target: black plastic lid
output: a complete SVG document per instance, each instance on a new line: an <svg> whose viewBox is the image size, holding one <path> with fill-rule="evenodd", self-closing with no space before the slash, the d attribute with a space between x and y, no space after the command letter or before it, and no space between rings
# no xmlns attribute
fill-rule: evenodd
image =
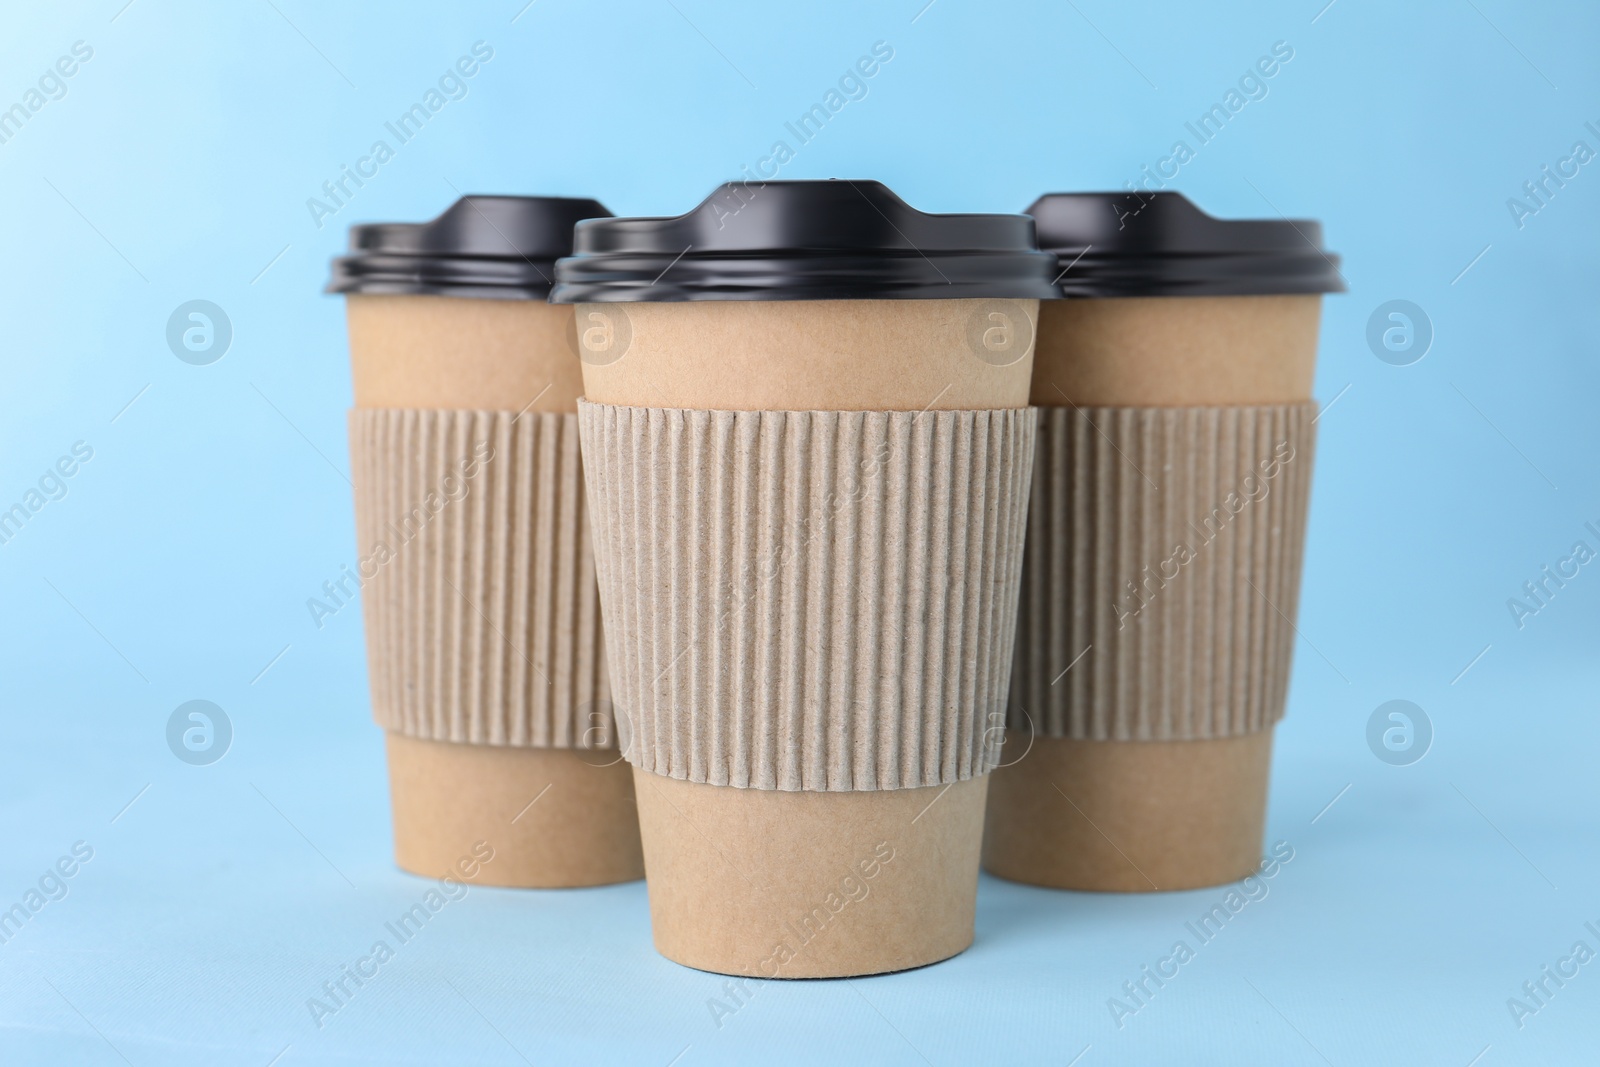
<svg viewBox="0 0 1600 1067"><path fill-rule="evenodd" d="M1054 297L1055 258L1037 249L1033 220L1023 215L927 214L914 209L877 181L827 180L723 184L691 212L677 217L596 219L577 226L572 257L559 261L551 302L670 302L720 300L945 299L976 297L1025 299Z"/></svg>
<svg viewBox="0 0 1600 1067"><path fill-rule="evenodd" d="M555 261L571 252L574 224L583 219L610 216L610 212L595 200L575 198L466 195L433 220L421 223L383 223L353 226L350 230L350 255L334 259L327 293L422 294L495 299L547 299L551 288Z"/></svg>
<svg viewBox="0 0 1600 1067"><path fill-rule="evenodd" d="M1181 296L1315 294L1346 291L1337 256L1323 251L1321 224L1315 220L1261 219L1236 220L1212 218L1178 192L1129 193L1048 193L1025 210L1037 220L1039 245L1059 257L1061 295L1071 297Z"/></svg>

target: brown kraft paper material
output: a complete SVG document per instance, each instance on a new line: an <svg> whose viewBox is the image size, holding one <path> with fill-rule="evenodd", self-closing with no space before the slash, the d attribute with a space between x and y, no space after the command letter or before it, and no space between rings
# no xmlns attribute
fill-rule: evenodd
<svg viewBox="0 0 1600 1067"><path fill-rule="evenodd" d="M1110 470L1104 435L1077 451L1078 490L1030 513L1029 550L1060 562L1077 551L1103 553L1099 592L1072 591L1046 604L1027 560L1022 577L1031 612L1056 634L1082 634L1077 647L1041 649L1027 614L1019 620L1018 644L1028 646L1028 678L1014 678L1013 717L1032 700L1056 733L1037 727L1011 730L994 779L985 832L984 869L1003 878L1061 888L1113 891L1196 888L1236 880L1260 862L1273 724L1280 718L1289 662L1311 466L1310 400L1320 307L1317 296L1234 296L1062 300L1044 304L1031 390L1034 403L1076 414L1041 411L1040 461L1052 464L1051 427L1117 429L1101 409L1175 409L1170 417L1151 410L1117 413L1123 420L1206 419L1183 408L1292 409L1306 441L1292 462L1281 466L1267 495L1229 520L1233 547L1225 559L1220 535L1156 593L1127 625L1141 643L1115 651L1119 613L1140 606L1124 585L1169 558L1171 545L1147 561L1109 541L1113 528L1142 537L1203 519L1203 514L1172 514L1169 482L1195 485L1193 462L1207 450L1192 445L1169 454L1180 470L1132 469ZM1251 570L1252 550L1264 547L1277 569ZM1275 538L1262 536L1275 507L1287 509ZM1286 604L1260 584L1269 571L1279 576ZM1210 590L1184 571L1207 563ZM1085 606L1081 621L1058 615L1075 605ZM1176 653L1188 655L1188 668L1164 658ZM1228 693L1217 693L1218 679L1232 676ZM1069 524L1069 505L1086 527Z"/></svg>
<svg viewBox="0 0 1600 1067"><path fill-rule="evenodd" d="M988 772L1002 734L997 720L1004 707L1033 436L1033 409L968 412L738 412L620 407L580 403L598 545L605 546L604 588L614 625L629 637L613 653L619 706L626 709L629 762L655 774L702 783L761 789L828 791L903 789L965 780Z"/></svg>
<svg viewBox="0 0 1600 1067"><path fill-rule="evenodd" d="M551 888L597 886L642 878L643 862L629 768L616 750L578 750L461 744L421 740L391 730L386 736L396 832L396 860L403 869L436 877L481 840L494 849L495 858L474 881L497 886ZM466 849L449 856L450 847Z"/></svg>
<svg viewBox="0 0 1600 1067"><path fill-rule="evenodd" d="M1147 892L1194 888L1236 880L1254 871L1261 857L1272 734L1268 730L1210 741L1110 742L1035 739L1029 755L991 775L990 815L985 829L984 869L1001 877L1042 886L1110 892ZM1029 739L1015 732L1007 742L1022 751Z"/></svg>
<svg viewBox="0 0 1600 1067"><path fill-rule="evenodd" d="M413 737L476 744L574 748L615 748L575 414L356 409L350 413L351 452L357 490L357 528L360 548L375 570L364 591L374 715L381 727Z"/></svg>
<svg viewBox="0 0 1600 1067"><path fill-rule="evenodd" d="M635 768L656 948L676 962L722 973L792 978L860 975L902 969L948 958L971 944L979 849L988 775L937 786L891 790L801 791L707 785ZM976 357L966 339L971 322L989 302L975 300L727 302L577 306L579 326L599 322L598 337L630 336L624 352L584 353L586 400L619 407L691 408L721 412L961 412L1026 407L1032 343L1004 366ZM1037 301L1011 301L1030 341L1037 318ZM602 578L618 545L597 544ZM665 537L665 528L649 525L633 531L636 537ZM888 862L876 859L880 849L894 853Z"/></svg>
<svg viewBox="0 0 1600 1067"><path fill-rule="evenodd" d="M661 954L688 965L721 973L769 978L840 977L900 970L948 958L971 945L987 776L942 786L860 793L729 789L675 780L635 768L655 941ZM697 847L683 847L686 828L697 828Z"/></svg>
<svg viewBox="0 0 1600 1067"><path fill-rule="evenodd" d="M527 300L491 300L434 296L350 295L346 301L356 408L439 408L448 409L571 412L583 391L581 370L568 335L573 323L570 309Z"/></svg>
<svg viewBox="0 0 1600 1067"><path fill-rule="evenodd" d="M1253 407L1041 409L1032 494L1008 728L1041 737L1128 741L1207 739L1266 730L1282 716L1287 689L1312 460L1314 403Z"/></svg>
<svg viewBox="0 0 1600 1067"><path fill-rule="evenodd" d="M1318 296L1140 297L1046 301L1042 305L1030 400L1037 406L1209 406L1295 403L1311 399L1321 304Z"/></svg>
<svg viewBox="0 0 1600 1067"><path fill-rule="evenodd" d="M371 545L388 536L390 552L363 590L375 717L387 730L397 863L406 870L434 877L483 840L497 851L483 871L497 885L540 887L591 885L638 879L643 873L631 774L616 749L576 446L575 405L582 378L571 344L571 311L532 301L352 294L347 301L356 407L350 417L358 534L366 573L378 559Z"/></svg>

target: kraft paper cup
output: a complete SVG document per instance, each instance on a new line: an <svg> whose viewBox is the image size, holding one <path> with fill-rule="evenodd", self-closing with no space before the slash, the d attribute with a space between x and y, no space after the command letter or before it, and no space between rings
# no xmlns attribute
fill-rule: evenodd
<svg viewBox="0 0 1600 1067"><path fill-rule="evenodd" d="M576 401L582 387L569 310L545 303L554 259L568 249L575 221L607 212L591 200L467 196L433 222L355 227L351 255L336 261L330 291L346 294L355 404L350 416L361 586L375 718L386 731L397 864L432 878L475 856L479 884L525 887L573 887L636 880L644 875L631 776L617 749L576 428Z"/></svg>
<svg viewBox="0 0 1600 1067"><path fill-rule="evenodd" d="M1039 220L1041 243L1062 259L1064 299L1043 304L1031 395L1041 414L1005 759L993 778L983 866L998 877L1057 888L1136 892L1195 888L1233 881L1256 870L1262 847L1273 727L1283 714L1291 660L1314 438L1312 393L1321 293L1343 289L1335 260L1322 251L1317 222L1212 220L1176 193L1047 195L1028 210Z"/></svg>
<svg viewBox="0 0 1600 1067"><path fill-rule="evenodd" d="M1054 269L1020 216L923 216L873 181L725 185L687 216L580 226L574 258L561 261L553 300L576 302L586 398L580 405L620 728L635 777L656 948L671 960L717 973L788 978L863 975L913 967L948 958L970 945L987 775L1000 736L1033 430L1026 397L1038 300Z"/></svg>

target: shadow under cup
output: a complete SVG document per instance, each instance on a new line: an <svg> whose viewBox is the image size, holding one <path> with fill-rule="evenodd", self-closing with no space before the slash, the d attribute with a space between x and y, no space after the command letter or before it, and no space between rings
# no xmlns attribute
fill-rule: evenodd
<svg viewBox="0 0 1600 1067"><path fill-rule="evenodd" d="M574 259L561 262L555 299L575 301L584 348L582 421L606 608L614 643L630 645L612 661L625 751L634 769L656 948L673 961L724 974L793 978L862 975L922 966L955 955L971 943L990 750L998 744L1033 423L1026 406L1033 330L1053 259L1039 256L1020 217L920 215L876 182L763 184L725 228L707 224L740 200L728 185L686 217L580 226ZM939 219L1003 219L1018 234L995 278L969 298L928 299L963 287L902 279L904 298L876 298L905 260L887 250L905 238L877 219L891 216L937 259ZM801 277L811 262L802 233L855 257ZM994 351L974 352L976 324L993 328ZM689 244L657 289L643 286ZM613 271L613 239L634 259ZM618 284L623 271L641 278L639 291ZM940 261L959 280L973 271Z"/></svg>
<svg viewBox="0 0 1600 1067"><path fill-rule="evenodd" d="M350 417L363 605L375 718L386 731L397 865L412 873L514 887L572 887L634 880L644 875L631 776L616 747L573 413L582 386L569 309L547 305L548 279L577 219L606 213L596 203L548 198L468 197L432 222L355 228L351 256L336 262L332 290L346 293L355 406Z"/></svg>
<svg viewBox="0 0 1600 1067"><path fill-rule="evenodd" d="M1133 892L1195 888L1233 881L1254 872L1261 860L1273 729L1285 710L1314 442L1312 390L1322 292L1342 289L1335 262L1321 251L1317 224L1211 220L1178 195L1056 194L1033 205L1042 243L1068 264L1065 299L1043 305L1031 394L1041 418L1006 749L992 782L983 867L1001 878L1057 888Z"/></svg>

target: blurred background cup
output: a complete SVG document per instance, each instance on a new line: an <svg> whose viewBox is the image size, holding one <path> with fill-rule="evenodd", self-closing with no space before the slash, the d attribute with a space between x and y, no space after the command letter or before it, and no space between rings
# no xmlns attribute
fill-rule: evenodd
<svg viewBox="0 0 1600 1067"><path fill-rule="evenodd" d="M580 407L602 591L612 638L614 694L636 780L656 947L670 959L708 971L768 977L842 976L898 970L950 957L971 944L984 800L1006 688L1033 430L1027 399L1038 299L1053 295L1054 258L1037 251L1031 220L1022 216L924 215L874 181L726 184L684 217L594 220L578 226L574 256L559 263L554 301L575 303L586 396Z"/></svg>
<svg viewBox="0 0 1600 1067"><path fill-rule="evenodd" d="M374 717L386 731L397 864L431 878L470 862L481 884L534 887L598 885L641 878L643 873L631 778L616 749L576 428L576 401L582 387L569 310L547 304L554 260L568 251L575 222L610 213L592 199L468 195L431 222L353 226L348 256L335 260L327 291L346 295L354 396L349 428L360 557L336 593L362 596Z"/></svg>
<svg viewBox="0 0 1600 1067"><path fill-rule="evenodd" d="M1217 220L1176 192L1048 194L1031 206L1041 246L1059 256L1062 298L1042 305L1031 393L1040 420L1008 723L1008 752L1028 753L994 774L986 831L984 869L1011 880L1081 890L1144 891L1192 888L1237 880L1260 862L1273 727L1283 714L1293 647L1316 412L1312 391L1322 293L1345 289L1336 258L1323 251L1320 223L1308 220Z"/></svg>

